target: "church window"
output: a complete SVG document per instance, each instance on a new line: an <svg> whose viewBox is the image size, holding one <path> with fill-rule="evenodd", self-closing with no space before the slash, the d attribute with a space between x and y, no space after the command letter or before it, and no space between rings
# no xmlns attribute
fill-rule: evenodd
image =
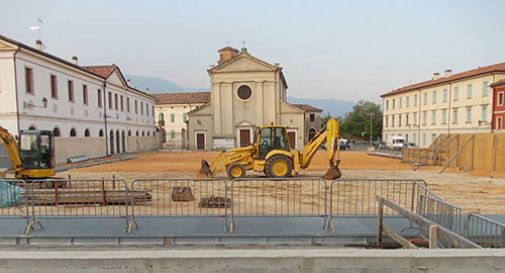
<svg viewBox="0 0 505 273"><path fill-rule="evenodd" d="M243 100L246 100L250 98L252 94L252 91L250 87L246 85L241 85L243 86L240 86L237 92L238 97Z"/></svg>

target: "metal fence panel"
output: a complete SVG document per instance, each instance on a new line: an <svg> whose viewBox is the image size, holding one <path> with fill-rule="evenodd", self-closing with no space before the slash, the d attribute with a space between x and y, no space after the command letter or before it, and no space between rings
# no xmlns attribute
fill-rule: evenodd
<svg viewBox="0 0 505 273"><path fill-rule="evenodd" d="M334 217L357 216L376 216L376 197L385 198L392 201L401 206L415 211L420 195L430 193L426 187L426 182L419 180L397 180L393 179L359 180L342 180L332 181L329 191L329 208L330 218ZM386 208L384 215L399 215L390 209Z"/></svg>
<svg viewBox="0 0 505 273"><path fill-rule="evenodd" d="M231 212L231 230L233 230L234 222L235 217L264 217L268 216L283 217L322 217L326 227L327 215L326 203L327 199L327 186L325 181L319 178L289 179L277 179L259 178L257 179L239 179L232 181L230 189L230 195L232 203Z"/></svg>

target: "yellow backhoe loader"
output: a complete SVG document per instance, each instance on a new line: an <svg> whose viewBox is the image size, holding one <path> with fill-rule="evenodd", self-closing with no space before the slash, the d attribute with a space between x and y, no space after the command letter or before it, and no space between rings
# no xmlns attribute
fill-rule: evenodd
<svg viewBox="0 0 505 273"><path fill-rule="evenodd" d="M200 174L208 177L212 177L219 173L226 171L228 177L232 179L241 178L245 176L247 170L252 170L258 172L264 172L266 176L273 178L287 177L298 174L300 170L308 167L313 157L322 144L326 142L326 146L329 163L329 168L323 176L324 179L331 180L341 177L341 173L338 167L340 161L338 157L339 153L338 141L339 135L339 123L337 119L330 118L325 125L305 146L302 151L295 150L291 150L285 127L270 125L257 128L255 139L255 143L247 147L235 148L228 151L221 152L210 164L206 161L202 160L201 165Z"/></svg>
<svg viewBox="0 0 505 273"><path fill-rule="evenodd" d="M42 179L51 177L55 175L55 165L54 142L52 131L42 130L21 130L19 136L19 143L17 144L13 136L4 128L0 126L0 137L6 148L7 155L13 166L15 177L19 179Z"/></svg>

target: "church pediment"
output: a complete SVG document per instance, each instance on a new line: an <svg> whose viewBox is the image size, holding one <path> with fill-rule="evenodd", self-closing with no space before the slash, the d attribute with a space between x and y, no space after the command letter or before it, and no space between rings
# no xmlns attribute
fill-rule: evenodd
<svg viewBox="0 0 505 273"><path fill-rule="evenodd" d="M112 83L118 86L127 87L129 87L128 86L122 74L119 69L115 69L113 73L107 78L107 82Z"/></svg>
<svg viewBox="0 0 505 273"><path fill-rule="evenodd" d="M210 70L212 72L244 72L269 72L276 71L278 68L260 60L253 57L245 54L241 54L241 55L229 61Z"/></svg>

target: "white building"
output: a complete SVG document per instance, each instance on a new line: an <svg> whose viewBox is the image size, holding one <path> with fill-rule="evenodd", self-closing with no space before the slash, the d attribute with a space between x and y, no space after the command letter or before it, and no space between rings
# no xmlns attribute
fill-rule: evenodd
<svg viewBox="0 0 505 273"><path fill-rule="evenodd" d="M156 129L154 121L154 97L129 86L119 68L115 65L86 67L78 66L76 57L70 62L55 56L0 35L0 124L16 136L20 130L30 129L52 130L56 137L56 158L58 163L64 162L70 157L79 156L96 157L119 153L134 152L157 148ZM41 46L40 40L37 46Z"/></svg>
<svg viewBox="0 0 505 273"><path fill-rule="evenodd" d="M383 99L383 137L384 141L393 136L403 136L407 142L412 142L421 147L428 147L440 134L475 133L491 133L492 103L492 89L488 86L501 79L505 79L505 62L453 74L451 70L446 70L443 76L435 72L431 80L402 87L381 95Z"/></svg>
<svg viewBox="0 0 505 273"><path fill-rule="evenodd" d="M162 128L165 134L165 143L168 148L177 149L187 149L187 126L188 118L187 113L209 102L210 100L210 92L187 92L185 93L176 93L154 94L157 100L155 105L156 121L159 128Z"/></svg>

